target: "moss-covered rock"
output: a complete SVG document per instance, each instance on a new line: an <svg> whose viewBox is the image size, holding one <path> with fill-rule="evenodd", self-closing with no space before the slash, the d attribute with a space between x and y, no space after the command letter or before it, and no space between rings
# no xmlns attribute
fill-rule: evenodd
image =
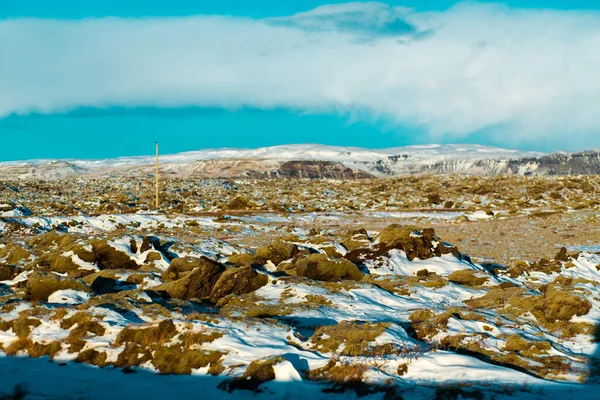
<svg viewBox="0 0 600 400"><path fill-rule="evenodd" d="M292 275L304 277L311 279L325 281L354 280L360 280L364 275L355 264L345 259L334 259L322 254L311 254L298 258L293 264L286 264L281 266L280 270Z"/></svg>
<svg viewBox="0 0 600 400"><path fill-rule="evenodd" d="M238 211L243 210L247 210L252 209L257 207L256 203L243 196L238 196L234 198L225 206L225 209L230 210Z"/></svg>
<svg viewBox="0 0 600 400"><path fill-rule="evenodd" d="M163 259L161 253L157 251L151 251L146 255L145 262L146 263L151 263L149 262L159 261Z"/></svg>
<svg viewBox="0 0 600 400"><path fill-rule="evenodd" d="M5 259L8 264L16 265L22 261L25 261L31 259L31 255L28 251L21 247L13 243L9 243L4 247L0 249L0 259Z"/></svg>
<svg viewBox="0 0 600 400"><path fill-rule="evenodd" d="M198 258L190 257L176 258L171 261L169 267L162 273L161 278L166 282L177 280L197 268L210 269L215 269L224 271L224 267L219 263L204 256Z"/></svg>
<svg viewBox="0 0 600 400"><path fill-rule="evenodd" d="M129 255L117 249L104 240L98 239L94 239L90 243L97 257L97 264L100 269L128 269L135 270L139 268L139 266L135 261L131 259Z"/></svg>
<svg viewBox="0 0 600 400"><path fill-rule="evenodd" d="M238 254L233 254L228 257L227 262L232 265L242 267L244 266L261 265L263 260L253 254L247 253L240 253Z"/></svg>
<svg viewBox="0 0 600 400"><path fill-rule="evenodd" d="M18 270L15 266L11 265L4 264L0 264L0 281L4 281L13 279L18 273Z"/></svg>
<svg viewBox="0 0 600 400"><path fill-rule="evenodd" d="M170 277L177 277L181 276L180 278L152 288L152 290L166 292L170 297L180 299L202 299L212 297L212 293L225 270L224 266L207 258L202 259L196 259L177 262L172 269L164 272ZM185 270L194 265L194 269L190 271ZM174 259L171 266L173 266Z"/></svg>
<svg viewBox="0 0 600 400"><path fill-rule="evenodd" d="M29 300L47 301L50 294L51 294L58 290L72 289L79 291L89 292L92 290L81 280L68 277L60 277L55 274L41 271L36 271L29 276L27 283L27 296Z"/></svg>
<svg viewBox="0 0 600 400"><path fill-rule="evenodd" d="M240 267L226 270L220 277L215 284L210 296L211 299L215 302L224 297L230 294L236 294L236 295L254 292L255 291L268 283L268 278L266 275L256 272L252 267Z"/></svg>
<svg viewBox="0 0 600 400"><path fill-rule="evenodd" d="M275 241L267 245L258 247L255 253L255 256L263 260L263 263L270 260L273 264L277 265L283 261L290 259L296 254L298 253L298 249L296 245L290 243L286 243L281 241Z"/></svg>
<svg viewBox="0 0 600 400"><path fill-rule="evenodd" d="M451 273L447 278L450 282L459 284L465 286L480 286L484 284L484 283L488 281L488 277L480 277L476 275L475 271L471 270L459 270Z"/></svg>
<svg viewBox="0 0 600 400"><path fill-rule="evenodd" d="M544 316L549 322L562 321L570 321L572 317L586 315L591 310L592 306L589 301L558 287L551 283L546 289L542 299L540 303L540 307L543 312Z"/></svg>
<svg viewBox="0 0 600 400"><path fill-rule="evenodd" d="M344 256L356 264L360 264L367 260L372 260L376 261L389 255L389 251L394 249L403 250L410 262L416 258L423 260L446 254L452 254L459 259L461 256L457 248L445 244L440 238L436 236L433 228L429 228L419 231L416 227L409 225L392 224L380 232L377 238L377 243L372 246L354 249Z"/></svg>

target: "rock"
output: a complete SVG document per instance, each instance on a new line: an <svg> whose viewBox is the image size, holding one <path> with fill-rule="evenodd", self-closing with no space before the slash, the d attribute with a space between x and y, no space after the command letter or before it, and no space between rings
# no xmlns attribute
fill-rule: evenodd
<svg viewBox="0 0 600 400"><path fill-rule="evenodd" d="M376 260L382 257L387 257L390 250L395 249L404 251L410 262L416 258L423 260L446 254L452 254L458 258L462 258L457 248L445 245L435 234L434 229L430 228L424 229L420 233L415 226L392 224L379 233L378 240L380 242L371 247L359 248L351 251L345 255L345 258L359 265L366 260Z"/></svg>
<svg viewBox="0 0 600 400"><path fill-rule="evenodd" d="M559 251L555 258L556 261L561 261L566 262L570 261L570 259L567 253L567 251L566 247L562 247Z"/></svg>
<svg viewBox="0 0 600 400"><path fill-rule="evenodd" d="M0 249L0 259L5 258L7 263L10 264L15 265L22 261L27 260L31 258L31 256L29 252L23 248L13 243L9 243L4 247Z"/></svg>
<svg viewBox="0 0 600 400"><path fill-rule="evenodd" d="M257 257L253 254L245 253L238 254L234 254L228 257L227 262L232 265L241 267L246 266L258 265L262 265L263 261L261 258Z"/></svg>
<svg viewBox="0 0 600 400"><path fill-rule="evenodd" d="M149 236L145 236L142 241L142 244L140 249L140 253L143 253L151 249L159 250L160 248L160 244L159 240L155 237Z"/></svg>
<svg viewBox="0 0 600 400"><path fill-rule="evenodd" d="M434 205L441 204L443 201L438 193L432 193L427 196L427 202L430 204Z"/></svg>
<svg viewBox="0 0 600 400"><path fill-rule="evenodd" d="M246 210L256 208L257 206L255 203L245 197L239 196L237 196L228 203L225 208L228 210Z"/></svg>
<svg viewBox="0 0 600 400"><path fill-rule="evenodd" d="M136 270L140 267L136 262L129 257L129 255L115 248L103 240L97 239L93 239L90 243L97 256L97 264L100 269L125 269Z"/></svg>
<svg viewBox="0 0 600 400"><path fill-rule="evenodd" d="M162 255L160 252L156 251L150 251L147 255L144 262L147 263L149 263L155 261L159 261L163 259Z"/></svg>
<svg viewBox="0 0 600 400"><path fill-rule="evenodd" d="M189 268L191 261L177 263L175 268L171 269L171 273L164 271L169 277L182 276L178 279L152 288L151 289L158 292L165 291L170 297L180 299L204 299L210 297L213 291L225 270L224 266L211 260L207 259L196 262L193 270L186 273L176 269L178 264L183 268Z"/></svg>
<svg viewBox="0 0 600 400"><path fill-rule="evenodd" d="M202 255L200 258L194 258L190 257L178 258L172 260L168 268L162 274L161 278L166 282L177 280L184 276L186 274L197 268L208 269L215 269L223 272L226 268L221 264Z"/></svg>
<svg viewBox="0 0 600 400"><path fill-rule="evenodd" d="M226 270L220 277L215 284L210 296L213 301L215 302L229 294L241 294L250 293L255 291L268 283L268 278L266 275L258 273L251 267L240 267Z"/></svg>
<svg viewBox="0 0 600 400"><path fill-rule="evenodd" d="M18 271L16 267L11 265L4 264L0 264L0 281L4 281L13 279L18 273Z"/></svg>
<svg viewBox="0 0 600 400"><path fill-rule="evenodd" d="M353 280L362 280L363 274L355 264L345 259L332 259L323 254L312 254L310 255L301 257L290 267L288 266L281 269L286 273L311 279L326 281Z"/></svg>
<svg viewBox="0 0 600 400"><path fill-rule="evenodd" d="M132 253L135 254L138 252L138 246L136 240L132 239L130 239L130 248Z"/></svg>
<svg viewBox="0 0 600 400"><path fill-rule="evenodd" d="M255 255L258 258L265 260L260 264L264 264L266 261L270 261L274 264L277 265L283 261L290 259L296 254L298 253L298 247L293 244L280 241L275 241L268 245L261 246L256 250Z"/></svg>
<svg viewBox="0 0 600 400"><path fill-rule="evenodd" d="M478 277L473 270L459 270L451 273L447 278L450 282L459 284L465 286L480 286L489 280L487 277Z"/></svg>
<svg viewBox="0 0 600 400"><path fill-rule="evenodd" d="M567 291L556 288L554 284L549 284L544 293L542 301L540 305L545 317L549 322L562 321L570 321L573 316L582 316L588 314L592 307L591 304L587 299L584 299L576 295L570 294Z"/></svg>
<svg viewBox="0 0 600 400"><path fill-rule="evenodd" d="M31 301L48 301L48 296L58 290L63 290L70 289L78 291L90 292L90 288L81 280L68 277L60 277L55 274L41 271L36 271L29 276L27 283L27 298Z"/></svg>
<svg viewBox="0 0 600 400"><path fill-rule="evenodd" d="M53 245L58 245L63 239L64 235L59 234L55 229L51 231L43 234L37 235L31 239L28 243L30 247L47 248Z"/></svg>

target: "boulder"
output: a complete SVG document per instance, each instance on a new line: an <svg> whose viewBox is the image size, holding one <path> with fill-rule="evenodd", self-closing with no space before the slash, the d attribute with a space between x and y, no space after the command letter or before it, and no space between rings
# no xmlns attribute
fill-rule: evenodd
<svg viewBox="0 0 600 400"><path fill-rule="evenodd" d="M18 273L18 269L14 266L5 264L0 264L0 281L4 281L13 279Z"/></svg>
<svg viewBox="0 0 600 400"><path fill-rule="evenodd" d="M196 268L209 269L215 269L223 272L225 268L219 263L204 256L199 257L201 258L186 257L173 259L167 269L163 272L161 277L165 282L174 281L179 279Z"/></svg>
<svg viewBox="0 0 600 400"><path fill-rule="evenodd" d="M258 247L255 253L255 256L264 261L260 264L264 264L266 261L270 261L274 264L277 265L283 261L293 258L298 252L298 247L293 244L280 241L275 241L267 245Z"/></svg>
<svg viewBox="0 0 600 400"><path fill-rule="evenodd" d="M71 289L79 291L89 292L92 290L82 281L74 278L57 276L56 274L42 271L36 271L29 276L27 283L27 298L31 301L47 301L49 295L59 290Z"/></svg>
<svg viewBox="0 0 600 400"><path fill-rule="evenodd" d="M23 248L13 243L9 243L4 247L0 249L0 259L6 258L6 263L15 265L19 263L19 262L27 260L31 258L31 256L29 252Z"/></svg>
<svg viewBox="0 0 600 400"><path fill-rule="evenodd" d="M225 270L225 267L218 263L208 259L210 262L205 260L195 263L194 270L187 272L182 272L173 268L170 273L165 270L165 274L171 277L179 276L179 279L151 288L157 292L166 292L171 298L184 299L202 299L210 297L217 283ZM187 267L192 263L182 263L175 263L183 268Z"/></svg>
<svg viewBox="0 0 600 400"><path fill-rule="evenodd" d="M230 294L241 294L250 293L255 291L268 283L268 279L266 275L258 273L251 267L240 267L226 270L220 277L214 286L210 296L211 300L215 302L224 297Z"/></svg>
<svg viewBox="0 0 600 400"><path fill-rule="evenodd" d="M353 280L362 280L363 274L355 264L345 259L338 259L330 258L326 255L322 254L312 254L298 258L294 263L287 263L283 265L278 269L291 275L299 276L317 280L326 281Z"/></svg>
<svg viewBox="0 0 600 400"><path fill-rule="evenodd" d="M351 251L345 255L345 258L359 265L366 260L375 260L381 257L386 257L391 249L398 249L404 251L410 262L416 258L423 260L446 254L452 254L459 259L461 256L457 248L445 245L436 235L433 228L428 228L420 231L414 226L406 225L392 224L379 233L378 239L378 243L371 247L359 248Z"/></svg>
<svg viewBox="0 0 600 400"><path fill-rule="evenodd" d="M551 283L544 289L543 298L539 306L544 315L545 319L550 322L560 321L569 322L573 316L582 316L588 314L592 307L592 306L589 300L582 298L577 295L568 293L568 290L558 288L556 285Z"/></svg>
<svg viewBox="0 0 600 400"><path fill-rule="evenodd" d="M100 269L125 269L136 270L140 267L135 261L131 259L129 255L113 247L104 240L94 239L90 243L97 257L97 264Z"/></svg>

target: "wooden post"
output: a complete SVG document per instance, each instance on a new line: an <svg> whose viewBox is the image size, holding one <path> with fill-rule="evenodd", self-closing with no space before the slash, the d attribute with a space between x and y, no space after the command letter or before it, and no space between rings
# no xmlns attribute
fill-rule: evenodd
<svg viewBox="0 0 600 400"><path fill-rule="evenodd" d="M155 193L156 209L160 208L159 207L159 149L158 140L156 143L156 160L155 181Z"/></svg>

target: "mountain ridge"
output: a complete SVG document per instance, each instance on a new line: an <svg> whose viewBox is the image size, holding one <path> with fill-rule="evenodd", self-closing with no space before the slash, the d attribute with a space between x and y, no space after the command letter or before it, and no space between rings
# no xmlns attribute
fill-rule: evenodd
<svg viewBox="0 0 600 400"><path fill-rule="evenodd" d="M519 175L600 174L600 150L587 150L573 153L561 152L550 153L528 152L473 144L421 145L375 149L314 144L292 144L251 149L239 148L208 149L160 156L161 172L170 175L215 178L329 178L352 179L375 177L386 177L414 174ZM112 177L149 175L153 173L154 156L131 156L94 160L72 159L46 159L0 162L0 179L57 179L73 177Z"/></svg>

